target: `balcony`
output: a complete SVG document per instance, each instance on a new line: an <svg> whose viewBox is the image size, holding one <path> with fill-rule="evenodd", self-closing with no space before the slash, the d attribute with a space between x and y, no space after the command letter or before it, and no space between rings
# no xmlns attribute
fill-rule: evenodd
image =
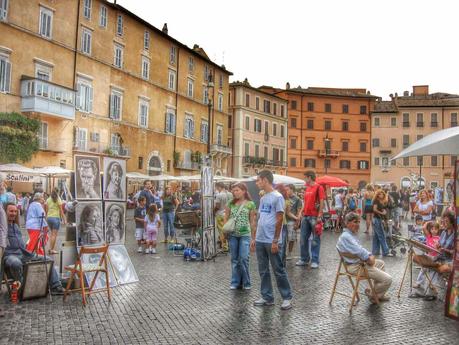
<svg viewBox="0 0 459 345"><path fill-rule="evenodd" d="M266 165L267 161L264 157L258 157L248 156L244 156L243 161L244 164L261 165Z"/></svg>
<svg viewBox="0 0 459 345"><path fill-rule="evenodd" d="M221 154L230 155L232 154L232 150L231 147L223 145L217 144L212 144L210 149L212 154Z"/></svg>
<svg viewBox="0 0 459 345"><path fill-rule="evenodd" d="M174 162L174 168L184 170L200 170L200 164L195 162L185 161L187 162L181 161L178 161Z"/></svg>
<svg viewBox="0 0 459 345"><path fill-rule="evenodd" d="M339 156L339 152L335 150L318 150L318 157L324 158L326 157L335 158Z"/></svg>
<svg viewBox="0 0 459 345"><path fill-rule="evenodd" d="M266 163L266 165L270 166L279 167L285 167L287 166L287 162L286 161L274 160L267 160Z"/></svg>
<svg viewBox="0 0 459 345"><path fill-rule="evenodd" d="M410 122L403 122L403 128L407 128L410 127Z"/></svg>
<svg viewBox="0 0 459 345"><path fill-rule="evenodd" d="M44 80L23 76L21 80L21 112L37 112L68 120L75 120L75 90L61 86Z"/></svg>
<svg viewBox="0 0 459 345"><path fill-rule="evenodd" d="M40 137L38 138L39 146L39 150L45 152L60 153L64 153L65 151L65 141L61 139L51 139L47 137Z"/></svg>
<svg viewBox="0 0 459 345"><path fill-rule="evenodd" d="M102 155L112 156L119 157L131 157L131 152L129 147L125 145L121 147L114 147L110 145L90 141L90 142L81 141L83 142L78 142L74 144L73 151L87 153L92 153Z"/></svg>
<svg viewBox="0 0 459 345"><path fill-rule="evenodd" d="M385 155L384 154L388 155L392 154L392 148L390 147L380 147L379 150L380 154L381 154Z"/></svg>
<svg viewBox="0 0 459 345"><path fill-rule="evenodd" d="M416 127L421 128L425 127L424 126L424 122L423 121L420 121L416 122Z"/></svg>

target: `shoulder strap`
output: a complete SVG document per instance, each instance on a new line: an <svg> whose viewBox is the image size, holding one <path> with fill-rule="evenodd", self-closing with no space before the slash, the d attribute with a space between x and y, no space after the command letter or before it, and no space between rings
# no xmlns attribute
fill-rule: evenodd
<svg viewBox="0 0 459 345"><path fill-rule="evenodd" d="M234 214L234 218L238 218L237 217L240 213L243 207L246 203L245 201L244 203L240 205L235 215Z"/></svg>

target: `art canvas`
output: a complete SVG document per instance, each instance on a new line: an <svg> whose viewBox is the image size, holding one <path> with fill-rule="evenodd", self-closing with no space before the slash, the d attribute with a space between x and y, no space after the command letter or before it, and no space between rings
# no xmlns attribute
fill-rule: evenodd
<svg viewBox="0 0 459 345"><path fill-rule="evenodd" d="M105 239L106 243L113 244L125 244L125 225L126 203L122 202L105 202Z"/></svg>
<svg viewBox="0 0 459 345"><path fill-rule="evenodd" d="M27 262L24 266L24 276L23 285L21 291L21 299L24 300L36 298L45 297L48 293L48 284L49 278L54 261L46 260L46 264L42 261L31 261Z"/></svg>
<svg viewBox="0 0 459 345"><path fill-rule="evenodd" d="M75 187L76 199L81 200L95 200L102 199L100 175L100 162L99 157L89 156L84 156L76 155L74 167L75 171Z"/></svg>
<svg viewBox="0 0 459 345"><path fill-rule="evenodd" d="M86 254L82 255L82 260L83 264L99 264L102 254L103 253L95 253L91 254ZM106 288L106 278L105 273L99 271L94 287L95 289ZM107 260L107 265L109 273L109 283L110 287L117 287L117 282L112 267L109 260ZM86 281L88 286L92 281L93 277L95 276L95 272L89 272L85 274Z"/></svg>
<svg viewBox="0 0 459 345"><path fill-rule="evenodd" d="M130 259L126 249L124 245L114 245L109 247L109 259L113 269L116 278L119 285L121 285L136 282L138 281L138 277Z"/></svg>
<svg viewBox="0 0 459 345"><path fill-rule="evenodd" d="M452 179L444 179L444 203L447 204L448 204L454 200L454 180Z"/></svg>
<svg viewBox="0 0 459 345"><path fill-rule="evenodd" d="M103 191L104 200L113 200L126 201L126 161L107 157L104 157L104 180L103 184L104 186Z"/></svg>
<svg viewBox="0 0 459 345"><path fill-rule="evenodd" d="M104 238L102 204L101 202L91 202L79 202L76 207L75 214L76 220L77 242L78 246L100 245L105 243Z"/></svg>

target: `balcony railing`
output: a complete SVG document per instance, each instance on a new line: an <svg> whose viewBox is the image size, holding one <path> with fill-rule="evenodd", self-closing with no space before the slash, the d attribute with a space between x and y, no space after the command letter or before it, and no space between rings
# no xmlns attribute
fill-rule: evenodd
<svg viewBox="0 0 459 345"><path fill-rule="evenodd" d="M50 152L61 153L65 152L65 141L46 137L38 137L39 147L39 151Z"/></svg>
<svg viewBox="0 0 459 345"><path fill-rule="evenodd" d="M424 126L424 122L422 121L418 121L416 124L417 127L419 128L423 128Z"/></svg>
<svg viewBox="0 0 459 345"><path fill-rule="evenodd" d="M322 157L327 157L334 158L339 156L339 152L335 150L318 150L318 156L324 158Z"/></svg>
<svg viewBox="0 0 459 345"><path fill-rule="evenodd" d="M232 154L232 150L231 147L223 145L216 144L212 144L211 147L211 153L221 153L225 154L230 155Z"/></svg>
<svg viewBox="0 0 459 345"><path fill-rule="evenodd" d="M287 162L286 161L274 160L267 160L266 165L282 167L286 167L287 166Z"/></svg>
<svg viewBox="0 0 459 345"><path fill-rule="evenodd" d="M73 149L74 151L83 152L93 153L112 156L125 157L130 157L131 152L129 147L124 145L120 148L105 144L94 142L81 141L76 143L75 142Z"/></svg>
<svg viewBox="0 0 459 345"><path fill-rule="evenodd" d="M187 162L181 161L178 161L174 162L174 168L178 169L187 170L200 170L200 164L195 162Z"/></svg>
<svg viewBox="0 0 459 345"><path fill-rule="evenodd" d="M49 82L44 80L23 76L21 80L21 112L35 112L42 113L69 120L75 120L75 90Z"/></svg>
<svg viewBox="0 0 459 345"><path fill-rule="evenodd" d="M406 128L410 127L410 122L403 122L403 127Z"/></svg>
<svg viewBox="0 0 459 345"><path fill-rule="evenodd" d="M432 121L430 126L433 128L439 127L438 126L438 122L436 121Z"/></svg>
<svg viewBox="0 0 459 345"><path fill-rule="evenodd" d="M266 165L267 161L268 160L263 157L245 156L244 155L243 162L243 163L248 164Z"/></svg>

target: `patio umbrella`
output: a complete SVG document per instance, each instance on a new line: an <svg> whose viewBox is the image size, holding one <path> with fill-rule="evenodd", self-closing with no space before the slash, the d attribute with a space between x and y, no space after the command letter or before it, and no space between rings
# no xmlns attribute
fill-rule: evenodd
<svg viewBox="0 0 459 345"><path fill-rule="evenodd" d="M331 187L345 187L349 186L349 183L337 177L330 176L326 175L320 177L318 177L315 182L322 185L327 185Z"/></svg>
<svg viewBox="0 0 459 345"><path fill-rule="evenodd" d="M273 174L274 179L273 183L276 184L284 184L289 185L287 184L299 185L304 186L305 183L304 180L297 178L285 175L275 174ZM251 179L252 181L257 179L257 176L253 176L249 178Z"/></svg>
<svg viewBox="0 0 459 345"><path fill-rule="evenodd" d="M14 163L7 163L9 164L4 164L0 165L0 172L3 173L17 173L31 175L36 175L34 176L41 175L38 173L33 169Z"/></svg>
<svg viewBox="0 0 459 345"><path fill-rule="evenodd" d="M67 169L62 168L58 166L47 166L45 167L32 169L35 171L39 174L48 176L49 177L62 177L60 178L66 177L70 177L70 175L72 171Z"/></svg>

